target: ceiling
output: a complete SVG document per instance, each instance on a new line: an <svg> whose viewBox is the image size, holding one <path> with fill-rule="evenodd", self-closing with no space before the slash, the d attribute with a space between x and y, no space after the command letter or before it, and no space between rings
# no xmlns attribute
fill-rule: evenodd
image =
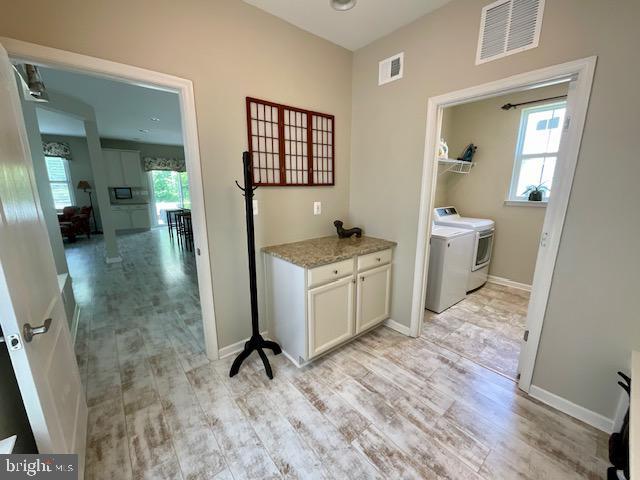
<svg viewBox="0 0 640 480"><path fill-rule="evenodd" d="M319 36L350 50L356 50L380 38L451 1L449 0L359 0L353 9L342 12L334 10L330 5L329 0L243 0L247 3L253 5L303 29Z"/></svg>
<svg viewBox="0 0 640 480"><path fill-rule="evenodd" d="M58 92L78 99L94 107L99 133L101 137L171 145L182 145L182 138L178 95L171 93L132 85L82 74L43 68L39 68L47 90ZM41 133L77 136L86 136L82 122L70 116L46 110L42 108L37 108L38 117Z"/></svg>

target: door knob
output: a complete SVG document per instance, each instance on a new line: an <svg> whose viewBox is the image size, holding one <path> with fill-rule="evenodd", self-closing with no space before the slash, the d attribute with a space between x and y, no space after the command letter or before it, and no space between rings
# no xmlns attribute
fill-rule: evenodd
<svg viewBox="0 0 640 480"><path fill-rule="evenodd" d="M37 335L47 333L49 329L52 322L52 318L47 318L42 326L37 327L33 327L27 322L23 327L23 337L26 342L31 342L34 336Z"/></svg>

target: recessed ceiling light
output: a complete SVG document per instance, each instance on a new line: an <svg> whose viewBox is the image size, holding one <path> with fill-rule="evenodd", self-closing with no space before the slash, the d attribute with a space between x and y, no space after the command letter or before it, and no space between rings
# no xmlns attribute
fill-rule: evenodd
<svg viewBox="0 0 640 480"><path fill-rule="evenodd" d="M351 9L356 5L357 1L358 0L330 0L330 4L335 10L342 11L346 11Z"/></svg>
<svg viewBox="0 0 640 480"><path fill-rule="evenodd" d="M156 122L160 122L160 119L157 117L151 117L150 120Z"/></svg>
<svg viewBox="0 0 640 480"><path fill-rule="evenodd" d="M149 133L149 129L139 129L139 132L144 133Z"/></svg>

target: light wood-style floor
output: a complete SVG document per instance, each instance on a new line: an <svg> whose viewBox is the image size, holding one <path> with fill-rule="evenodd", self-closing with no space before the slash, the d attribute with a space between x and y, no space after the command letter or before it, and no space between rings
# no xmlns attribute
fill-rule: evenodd
<svg viewBox="0 0 640 480"><path fill-rule="evenodd" d="M198 320L192 257L173 249L162 231L121 238L126 262L119 266L102 265L100 242L76 243L69 251L72 274L84 309L77 354L84 377L90 406L86 479L254 479L279 478L374 479L444 478L453 479L604 479L606 435L519 393L512 381L424 338L411 339L382 326L305 368L297 369L282 355L271 358L276 378L269 382L258 359L247 361L236 378L227 377L232 358L211 362L205 359Z"/></svg>
<svg viewBox="0 0 640 480"><path fill-rule="evenodd" d="M462 301L439 314L427 310L422 335L425 339L461 355L466 358L515 380L517 376L517 370L522 338L525 330L529 293L525 291L489 283L469 295Z"/></svg>

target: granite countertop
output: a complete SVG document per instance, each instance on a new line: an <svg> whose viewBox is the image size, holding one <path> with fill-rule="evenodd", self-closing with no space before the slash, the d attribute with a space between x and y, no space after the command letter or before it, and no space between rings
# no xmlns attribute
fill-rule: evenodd
<svg viewBox="0 0 640 480"><path fill-rule="evenodd" d="M365 236L358 238L354 236L346 239L341 239L335 236L331 236L311 239L292 243L263 247L262 251L304 268L312 268L348 259L358 255L363 255L387 249L398 244L394 242Z"/></svg>

